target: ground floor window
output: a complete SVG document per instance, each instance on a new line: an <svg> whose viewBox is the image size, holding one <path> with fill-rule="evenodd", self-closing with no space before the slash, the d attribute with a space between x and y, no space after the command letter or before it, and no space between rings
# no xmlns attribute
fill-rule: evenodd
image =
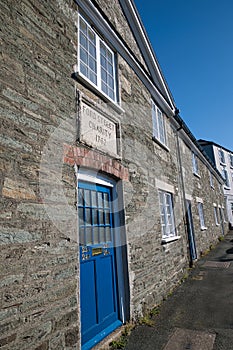
<svg viewBox="0 0 233 350"><path fill-rule="evenodd" d="M217 207L214 207L214 213L215 221L216 225L219 225L219 221Z"/></svg>
<svg viewBox="0 0 233 350"><path fill-rule="evenodd" d="M203 203L199 202L198 205L198 210L200 223L201 229L206 229L204 215Z"/></svg>
<svg viewBox="0 0 233 350"><path fill-rule="evenodd" d="M159 193L160 209L161 222L162 230L162 238L168 238L176 236L175 222L174 215L173 201L172 194L168 192L162 191L160 189Z"/></svg>

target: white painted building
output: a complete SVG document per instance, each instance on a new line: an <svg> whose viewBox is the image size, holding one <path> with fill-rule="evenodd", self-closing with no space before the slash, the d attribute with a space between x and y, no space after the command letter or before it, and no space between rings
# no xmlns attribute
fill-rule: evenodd
<svg viewBox="0 0 233 350"><path fill-rule="evenodd" d="M226 207L230 226L233 227L233 151L230 150L220 145L210 141L202 140L198 140L199 143L204 149L207 154L214 163L216 167L219 171L225 180L224 189L224 193L226 201Z"/></svg>

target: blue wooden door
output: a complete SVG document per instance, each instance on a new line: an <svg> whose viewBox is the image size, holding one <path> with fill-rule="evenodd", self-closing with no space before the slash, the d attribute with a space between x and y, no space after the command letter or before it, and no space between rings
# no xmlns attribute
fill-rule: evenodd
<svg viewBox="0 0 233 350"><path fill-rule="evenodd" d="M191 202L188 200L186 200L186 205L187 211L186 215L187 219L187 223L188 235L190 252L192 260L196 260L197 258L196 246L195 239L193 223L191 206Z"/></svg>
<svg viewBox="0 0 233 350"><path fill-rule="evenodd" d="M86 183L80 182L78 190L79 228L80 250L80 288L81 322L82 349L89 349L119 326L122 325L118 318L118 304L117 299L116 276L113 230L113 217L111 209L111 189L107 187Z"/></svg>

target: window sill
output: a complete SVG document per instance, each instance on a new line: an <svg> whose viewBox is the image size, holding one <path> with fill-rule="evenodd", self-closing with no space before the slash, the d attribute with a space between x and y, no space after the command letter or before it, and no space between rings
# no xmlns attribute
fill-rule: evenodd
<svg viewBox="0 0 233 350"><path fill-rule="evenodd" d="M164 244L176 241L180 239L182 237L180 236L171 236L173 237L162 238L162 244Z"/></svg>
<svg viewBox="0 0 233 350"><path fill-rule="evenodd" d="M227 186L224 186L224 189L227 190L231 190L231 187Z"/></svg>
<svg viewBox="0 0 233 350"><path fill-rule="evenodd" d="M120 104L116 102L109 97L105 94L95 85L90 81L85 78L81 73L77 71L78 72L74 73L74 76L76 80L83 83L84 85L85 86L89 88L95 93L101 97L102 97L104 101L110 105L117 113L119 113L123 114L125 111L120 105Z"/></svg>
<svg viewBox="0 0 233 350"><path fill-rule="evenodd" d="M212 185L211 186L211 187L214 191L215 187Z"/></svg>
<svg viewBox="0 0 233 350"><path fill-rule="evenodd" d="M218 223L216 223L216 226L220 226L220 224Z"/></svg>
<svg viewBox="0 0 233 350"><path fill-rule="evenodd" d="M165 150L168 152L170 152L170 150L166 145L159 141L159 139L157 139L157 138L153 136L152 139L154 142L155 142Z"/></svg>
<svg viewBox="0 0 233 350"><path fill-rule="evenodd" d="M193 175L200 179L201 177L198 173L194 172L193 171Z"/></svg>
<svg viewBox="0 0 233 350"><path fill-rule="evenodd" d="M202 228L201 226L201 231L203 231L207 230L207 227L203 226Z"/></svg>

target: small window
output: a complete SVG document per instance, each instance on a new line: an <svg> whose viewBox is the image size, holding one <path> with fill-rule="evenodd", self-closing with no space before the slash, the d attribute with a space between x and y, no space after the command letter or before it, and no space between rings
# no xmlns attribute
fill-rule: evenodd
<svg viewBox="0 0 233 350"><path fill-rule="evenodd" d="M200 203L199 201L198 205L198 209L200 224L202 230L206 229L204 217L203 203Z"/></svg>
<svg viewBox="0 0 233 350"><path fill-rule="evenodd" d="M209 170L209 173L210 185L213 189L214 187L213 176L211 172Z"/></svg>
<svg viewBox="0 0 233 350"><path fill-rule="evenodd" d="M174 210L173 205L172 194L167 192L161 191L159 191L160 212L161 219L162 233L162 238L164 239L174 237L176 236L175 222L174 217Z"/></svg>
<svg viewBox="0 0 233 350"><path fill-rule="evenodd" d="M218 150L219 158L220 163L221 163L225 164L225 157L224 153L222 149L220 149Z"/></svg>
<svg viewBox="0 0 233 350"><path fill-rule="evenodd" d="M225 181L225 183L226 187L230 187L229 178L228 173L226 169L227 168L222 168L222 175Z"/></svg>
<svg viewBox="0 0 233 350"><path fill-rule="evenodd" d="M163 144L166 144L166 138L165 131L164 118L163 114L160 110L155 104L156 103L152 102L152 112L153 130L153 137L158 140Z"/></svg>
<svg viewBox="0 0 233 350"><path fill-rule="evenodd" d="M219 220L217 207L214 206L214 213L215 221L216 225L219 225Z"/></svg>
<svg viewBox="0 0 233 350"><path fill-rule="evenodd" d="M87 79L90 83L98 88L104 95L108 96L111 100L116 101L116 88L115 65L115 56L113 52L106 44L96 33L84 19L79 15L79 71L81 75Z"/></svg>
<svg viewBox="0 0 233 350"><path fill-rule="evenodd" d="M192 154L192 161L193 173L197 175L198 175L199 171L198 165L198 161L197 157L193 152Z"/></svg>
<svg viewBox="0 0 233 350"><path fill-rule="evenodd" d="M223 208L219 208L221 209L222 217L223 221L226 222L225 213L224 207L221 207Z"/></svg>
<svg viewBox="0 0 233 350"><path fill-rule="evenodd" d="M233 154L229 154L229 156L230 166L233 167Z"/></svg>

